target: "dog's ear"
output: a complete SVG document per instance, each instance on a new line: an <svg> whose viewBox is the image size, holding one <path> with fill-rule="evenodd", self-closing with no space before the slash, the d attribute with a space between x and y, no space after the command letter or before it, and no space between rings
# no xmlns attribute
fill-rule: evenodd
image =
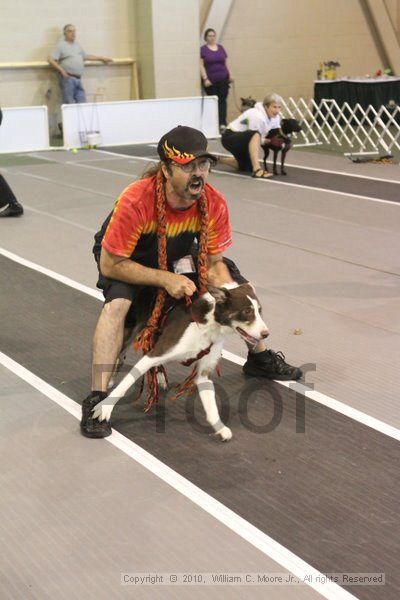
<svg viewBox="0 0 400 600"><path fill-rule="evenodd" d="M294 119L291 119L291 126L293 130L293 132L298 132L302 130L302 128L301 124L298 120Z"/></svg>
<svg viewBox="0 0 400 600"><path fill-rule="evenodd" d="M251 295L252 296L257 297L256 294L256 290L254 286L253 286L251 282L246 282L245 284L241 284L240 287L242 289L247 293Z"/></svg>
<svg viewBox="0 0 400 600"><path fill-rule="evenodd" d="M223 303L228 299L229 295L229 291L223 288L216 287L209 284L206 285L207 289L209 293L213 296L217 303Z"/></svg>

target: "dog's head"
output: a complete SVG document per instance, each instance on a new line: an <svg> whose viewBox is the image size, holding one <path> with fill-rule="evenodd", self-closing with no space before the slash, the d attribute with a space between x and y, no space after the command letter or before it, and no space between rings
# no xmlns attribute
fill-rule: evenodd
<svg viewBox="0 0 400 600"><path fill-rule="evenodd" d="M302 128L300 122L295 119L290 118L288 119L284 118L281 122L281 128L283 133L287 135L292 133L296 133L302 131Z"/></svg>
<svg viewBox="0 0 400 600"><path fill-rule="evenodd" d="M262 309L254 290L251 284L247 283L231 288L217 288L208 284L207 289L215 301L214 319L219 324L230 328L235 331L249 344L254 346L261 340L265 338L269 335L269 331L261 316Z"/></svg>
<svg viewBox="0 0 400 600"><path fill-rule="evenodd" d="M241 102L241 112L243 112L248 109L254 107L257 101L250 96L245 98L242 97L240 98Z"/></svg>

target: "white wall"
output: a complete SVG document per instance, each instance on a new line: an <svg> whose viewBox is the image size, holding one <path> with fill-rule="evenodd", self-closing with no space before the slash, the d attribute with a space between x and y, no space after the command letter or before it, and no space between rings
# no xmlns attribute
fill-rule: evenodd
<svg viewBox="0 0 400 600"><path fill-rule="evenodd" d="M199 16L199 0L152 0L153 8L152 16L153 26L154 60L155 94L156 98L194 95L198 95L200 91L199 52L198 40L200 27Z"/></svg>
<svg viewBox="0 0 400 600"><path fill-rule="evenodd" d="M133 7L132 0L69 0L67 4L58 0L43 0L36 2L29 0L10 1L0 0L0 19L1 25L0 48L0 63L17 62L46 61L47 56L62 36L62 28L67 23L73 23L77 29L77 40L88 53L123 58L132 56L136 49ZM59 108L60 98L58 81L53 69L14 69L0 70L0 105L9 107L47 104L49 111L50 125L53 130L60 118ZM125 66L98 67L93 66L86 69L84 80L84 86L89 97L100 91L104 100L120 100L129 98L130 90L130 68Z"/></svg>
<svg viewBox="0 0 400 600"><path fill-rule="evenodd" d="M311 98L313 93L313 84L320 61L339 59L340 64L339 75L361 76L373 73L383 65L371 35L359 0L264 0L235 0L224 29L221 41L228 53L235 84L237 97L251 95L260 100L268 91L275 91L286 97L290 96ZM231 92L229 102L229 114L232 118L237 113Z"/></svg>
<svg viewBox="0 0 400 600"><path fill-rule="evenodd" d="M57 0L43 0L39 3L28 0L0 1L2 34L0 38L0 62L15 61L44 60L59 38L63 24L71 22L77 26L77 38L89 53L138 58L142 92L145 98L197 95L199 91L198 51L201 13L202 20L211 0L71 0L67 3ZM260 100L268 91L275 90L284 96L311 97L313 90L313 83L320 61L337 58L342 64L339 75L361 75L374 72L383 65L363 12L359 0L234 0L221 40L227 50L235 83L237 97L251 95ZM57 121L56 109L59 103L58 81L50 70L28 70L0 71L0 105L12 106L48 104L51 120ZM86 69L84 83L89 96L101 91L103 101L130 99L130 71L128 67L91 67ZM399 23L399 0L385 0L393 21ZM229 101L229 117L237 114L231 90ZM52 93L49 101L45 95L49 89Z"/></svg>

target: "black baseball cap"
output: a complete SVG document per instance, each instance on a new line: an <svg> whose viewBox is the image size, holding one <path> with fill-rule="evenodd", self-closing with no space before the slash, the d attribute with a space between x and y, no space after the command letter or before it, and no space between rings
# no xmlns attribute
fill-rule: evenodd
<svg viewBox="0 0 400 600"><path fill-rule="evenodd" d="M183 126L179 125L167 133L163 135L158 144L157 150L161 160L166 161L171 160L179 164L186 164L200 157L207 157L216 162L217 158L213 155L207 152L207 139L201 131L187 126Z"/></svg>

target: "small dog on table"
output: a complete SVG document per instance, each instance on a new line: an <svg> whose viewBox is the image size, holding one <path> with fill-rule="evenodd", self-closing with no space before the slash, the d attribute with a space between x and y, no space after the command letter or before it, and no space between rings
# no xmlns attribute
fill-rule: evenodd
<svg viewBox="0 0 400 600"><path fill-rule="evenodd" d="M284 168L286 156L292 145L291 142L291 134L300 132L302 128L299 122L295 119L282 119L281 128L279 129L273 129L268 132L267 136L270 142L261 146L264 152L264 157L263 161L264 165L264 170L268 171L266 163L270 150L273 150L273 171L274 175L278 175L277 162L277 158L280 151L281 151L281 175L288 175ZM255 106L256 100L250 96L245 98L241 97L241 111L243 112Z"/></svg>

